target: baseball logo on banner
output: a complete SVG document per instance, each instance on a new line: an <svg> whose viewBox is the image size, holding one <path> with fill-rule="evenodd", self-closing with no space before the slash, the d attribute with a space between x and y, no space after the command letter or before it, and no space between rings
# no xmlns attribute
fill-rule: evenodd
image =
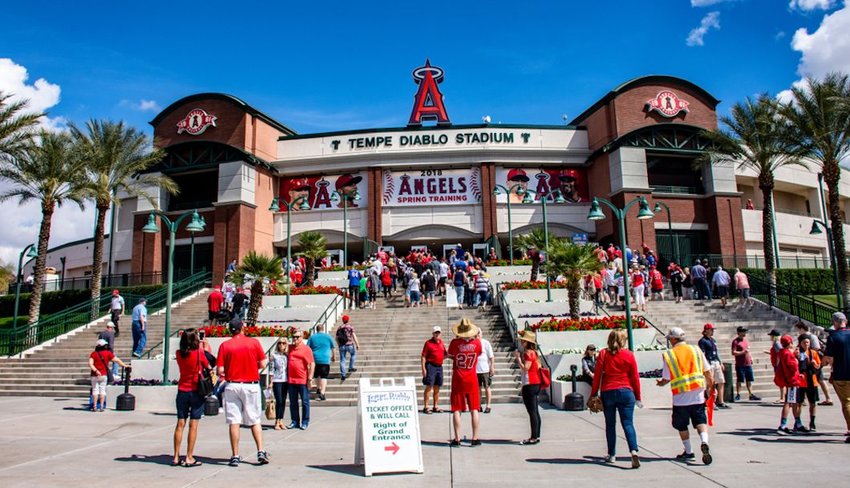
<svg viewBox="0 0 850 488"><path fill-rule="evenodd" d="M479 168L474 167L469 169L437 169L402 171L395 171L383 170L383 204L388 207L399 206L438 205L464 205L481 203L482 198Z"/></svg>
<svg viewBox="0 0 850 488"><path fill-rule="evenodd" d="M347 199L345 203L348 208L361 208L367 206L367 183L363 173L349 173L341 175L281 178L279 198L286 203L292 202L301 196L305 196L311 210L323 210L339 208L343 208L343 200L338 195L348 195L352 197ZM302 211L297 204L292 207L291 211ZM354 199L355 195L359 195L359 199ZM282 211L287 211L281 204Z"/></svg>
<svg viewBox="0 0 850 488"><path fill-rule="evenodd" d="M531 169L498 167L496 177L497 182L510 190L510 196L502 192L496 197L498 203L505 203L509 197L512 203L522 203L525 197L525 190L530 189L536 193L532 195L537 202L544 197L548 197L551 202L554 198L551 193L555 190L560 190L562 196L568 203L585 203L590 200L589 196L586 172L584 168L553 168ZM516 193L521 188L522 192Z"/></svg>

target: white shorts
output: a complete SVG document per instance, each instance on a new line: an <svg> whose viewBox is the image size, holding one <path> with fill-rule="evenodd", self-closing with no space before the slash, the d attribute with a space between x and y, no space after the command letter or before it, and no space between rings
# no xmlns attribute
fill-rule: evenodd
<svg viewBox="0 0 850 488"><path fill-rule="evenodd" d="M91 376L92 396L99 396L97 395L106 396L107 377L106 375L102 376Z"/></svg>
<svg viewBox="0 0 850 488"><path fill-rule="evenodd" d="M226 423L253 426L261 423L261 394L259 384L253 384L227 383L223 393L223 400L225 413Z"/></svg>
<svg viewBox="0 0 850 488"><path fill-rule="evenodd" d="M721 361L711 361L709 369L710 370L714 383L719 384L725 384L725 380L723 367Z"/></svg>

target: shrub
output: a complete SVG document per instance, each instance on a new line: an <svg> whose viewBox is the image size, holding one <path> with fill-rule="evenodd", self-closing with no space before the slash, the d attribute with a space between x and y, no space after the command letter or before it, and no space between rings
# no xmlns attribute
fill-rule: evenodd
<svg viewBox="0 0 850 488"><path fill-rule="evenodd" d="M310 295L333 294L344 295L344 291L336 286L317 285L319 286L297 287L292 288L290 295L292 296L303 295ZM268 295L286 295L287 285L282 283L272 283Z"/></svg>
<svg viewBox="0 0 850 488"><path fill-rule="evenodd" d="M486 263L487 267L511 266L509 259L495 259L497 260L492 260ZM513 266L520 266L531 265L531 259L514 259Z"/></svg>
<svg viewBox="0 0 850 488"><path fill-rule="evenodd" d="M569 318L565 319L555 319L555 318L543 320L528 327L536 332L584 331L599 330L610 330L620 328L625 328L626 320L625 316L612 316L610 317L573 319ZM643 317L633 317L633 328L638 329L649 328Z"/></svg>
<svg viewBox="0 0 850 488"><path fill-rule="evenodd" d="M293 326L286 327L284 326L245 326L243 330L244 335L248 337L282 337L291 338L294 333L299 330ZM219 325L217 326L207 326L202 328L206 337L220 338L231 337L228 327Z"/></svg>
<svg viewBox="0 0 850 488"><path fill-rule="evenodd" d="M778 285L789 288L797 294L804 295L826 295L834 293L834 288L833 273L831 269L801 269L781 268L775 270ZM766 273L764 269L745 268L740 269L749 275L766 281Z"/></svg>
<svg viewBox="0 0 850 488"><path fill-rule="evenodd" d="M514 281L512 282L508 282L502 283L503 290L523 290L546 289L546 281ZM563 289L567 288L567 284L564 282L558 282L552 281L550 287L552 289Z"/></svg>
<svg viewBox="0 0 850 488"><path fill-rule="evenodd" d="M40 314L54 314L74 306L89 301L91 296L91 290L75 290L52 291L43 293L40 308ZM135 304L127 300L127 296L147 296L160 289L165 285L143 285L117 288L125 298L126 309L129 311ZM14 306L15 298L14 290L11 294L0 297L0 317L10 317L14 315ZM30 293L20 293L19 315L27 316L29 308ZM104 288L101 294L101 298L110 293L113 288Z"/></svg>

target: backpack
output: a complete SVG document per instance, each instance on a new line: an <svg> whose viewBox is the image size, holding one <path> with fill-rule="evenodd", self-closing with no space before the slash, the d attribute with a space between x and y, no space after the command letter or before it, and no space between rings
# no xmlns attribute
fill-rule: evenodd
<svg viewBox="0 0 850 488"><path fill-rule="evenodd" d="M455 272L454 279L454 285L457 286L461 286L465 285L466 281L465 273L461 270L459 269Z"/></svg>
<svg viewBox="0 0 850 488"><path fill-rule="evenodd" d="M350 338L350 332L351 328L345 325L338 327L336 334L336 340L339 346L342 346L347 344Z"/></svg>

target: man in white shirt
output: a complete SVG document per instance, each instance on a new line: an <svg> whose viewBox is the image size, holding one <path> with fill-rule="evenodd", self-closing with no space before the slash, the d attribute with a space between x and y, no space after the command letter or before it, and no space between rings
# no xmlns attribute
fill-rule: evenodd
<svg viewBox="0 0 850 488"><path fill-rule="evenodd" d="M476 369L478 380L479 388L485 392L486 406L479 410L484 413L491 413L491 390L492 378L494 374L494 352L491 343L482 337L481 329L479 328L477 336L481 343L482 347L482 351L478 358Z"/></svg>
<svg viewBox="0 0 850 488"><path fill-rule="evenodd" d="M125 311L125 303L123 297L120 296L119 290L115 289L112 293L111 305L110 309L111 313L111 320L114 325L114 336L119 336L119 320Z"/></svg>
<svg viewBox="0 0 850 488"><path fill-rule="evenodd" d="M441 258L438 269L438 283L437 296L446 295L446 283L450 267L446 262L445 258Z"/></svg>

